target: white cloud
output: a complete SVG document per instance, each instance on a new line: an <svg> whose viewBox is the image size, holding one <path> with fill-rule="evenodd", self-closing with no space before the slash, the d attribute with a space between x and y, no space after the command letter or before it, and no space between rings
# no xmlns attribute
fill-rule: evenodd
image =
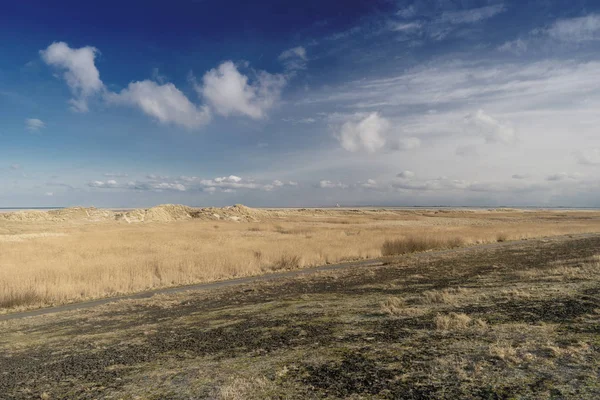
<svg viewBox="0 0 600 400"><path fill-rule="evenodd" d="M392 31L407 32L414 31L418 30L422 28L422 23L418 22L399 22L401 23L396 23L392 25L391 29Z"/></svg>
<svg viewBox="0 0 600 400"><path fill-rule="evenodd" d="M119 184L114 180L103 181L99 181L95 180L97 181L92 181L88 183L88 186L96 188L118 188Z"/></svg>
<svg viewBox="0 0 600 400"><path fill-rule="evenodd" d="M200 192L213 193L218 192L231 193L237 190L254 190L271 191L287 187L297 186L297 182L289 181L285 182L280 180L274 180L270 182L258 182L251 179L246 179L239 176L233 175L218 177L211 179L205 179L194 176L183 176L172 178L173 177L150 174L145 181L132 181L125 183L120 183L115 180L99 181L92 181L87 184L90 187L101 189L117 189L161 192L165 191L192 192Z"/></svg>
<svg viewBox="0 0 600 400"><path fill-rule="evenodd" d="M18 170L22 168L23 167L19 164L15 163L16 164L11 164L9 168L12 170Z"/></svg>
<svg viewBox="0 0 600 400"><path fill-rule="evenodd" d="M329 180L321 180L318 185L319 188L336 188L345 189L349 186L340 182L333 182Z"/></svg>
<svg viewBox="0 0 600 400"><path fill-rule="evenodd" d="M446 12L442 14L440 18L441 22L445 22L453 24L466 24L475 23L492 17L506 10L504 4L498 4L477 8L452 12Z"/></svg>
<svg viewBox="0 0 600 400"><path fill-rule="evenodd" d="M46 191L45 196L50 197L51 197L55 194L52 192L47 192Z"/></svg>
<svg viewBox="0 0 600 400"><path fill-rule="evenodd" d="M291 71L305 69L307 61L307 53L305 47L299 46L286 50L279 55L279 59L285 66L287 70Z"/></svg>
<svg viewBox="0 0 600 400"><path fill-rule="evenodd" d="M259 183L251 179L247 179L234 175L219 177L211 179L199 179L197 182L202 190L206 191L210 188L215 188L209 191L214 191L218 189L223 192L231 192L239 189L260 190L271 191L278 187L285 186L280 180L276 180L272 183Z"/></svg>
<svg viewBox="0 0 600 400"><path fill-rule="evenodd" d="M84 112L88 111L88 106L87 101L89 97L103 90L104 86L100 79L99 72L95 65L95 58L98 51L95 47L88 46L77 49L71 48L65 42L55 42L46 49L40 51L41 58L47 64L60 69L65 70L63 77L67 83L74 97L70 101L73 110L80 112Z"/></svg>
<svg viewBox="0 0 600 400"><path fill-rule="evenodd" d="M498 143L511 144L515 142L515 132L513 128L506 124L500 122L480 109L476 113L467 115L465 121L468 131L484 137L487 143Z"/></svg>
<svg viewBox="0 0 600 400"><path fill-rule="evenodd" d="M218 183L227 182L238 183L242 181L242 178L234 175L231 175L227 177L219 177L214 179L214 181Z"/></svg>
<svg viewBox="0 0 600 400"><path fill-rule="evenodd" d="M186 186L180 183L172 183L162 182L154 185L153 184L153 189L158 190L169 190L182 191L186 191Z"/></svg>
<svg viewBox="0 0 600 400"><path fill-rule="evenodd" d="M26 129L33 132L39 131L41 129L45 128L45 124L42 120L34 118L30 118L25 120Z"/></svg>
<svg viewBox="0 0 600 400"><path fill-rule="evenodd" d="M218 113L224 116L241 115L256 119L266 118L267 111L271 109L280 98L281 92L286 83L286 79L283 75L275 74L270 74L264 71L258 72L254 82L249 82L248 76L241 74L232 61L226 61L216 68L209 71L204 75L202 85L196 85L196 89Z"/></svg>
<svg viewBox="0 0 600 400"><path fill-rule="evenodd" d="M390 127L389 121L376 112L373 112L362 118L360 114L356 114L348 121L343 124L335 135L342 147L346 150L351 152L364 151L372 153L383 148L386 143L386 134Z"/></svg>
<svg viewBox="0 0 600 400"><path fill-rule="evenodd" d="M171 83L161 85L149 80L131 83L119 93L108 93L105 97L108 102L114 104L127 105L137 107L146 114L156 119L162 123L173 123L189 129L198 128L208 123L211 119L210 110L205 106L197 106L190 101L184 94Z"/></svg>
<svg viewBox="0 0 600 400"><path fill-rule="evenodd" d="M405 170L397 174L396 176L399 178L407 180L411 179L415 177L415 173L414 172L409 170Z"/></svg>
<svg viewBox="0 0 600 400"><path fill-rule="evenodd" d="M177 182L163 182L159 181L139 182L134 182L120 183L115 180L109 180L105 181L92 181L88 183L89 187L104 189L124 189L144 191L155 191L159 192L164 191L186 191L187 189L184 184Z"/></svg>
<svg viewBox="0 0 600 400"><path fill-rule="evenodd" d="M577 153L579 163L586 165L600 165L600 148L592 148L581 151Z"/></svg>
<svg viewBox="0 0 600 400"><path fill-rule="evenodd" d="M368 179L366 182L360 183L358 184L364 188L371 189L378 189L378 184L376 180L372 179Z"/></svg>
<svg viewBox="0 0 600 400"><path fill-rule="evenodd" d="M546 32L551 38L566 42L582 42L596 40L600 39L600 15L596 14L592 14L582 17L567 19L562 19L555 22Z"/></svg>

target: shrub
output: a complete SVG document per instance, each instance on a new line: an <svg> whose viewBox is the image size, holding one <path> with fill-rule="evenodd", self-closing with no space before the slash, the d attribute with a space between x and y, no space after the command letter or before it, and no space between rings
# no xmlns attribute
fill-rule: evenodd
<svg viewBox="0 0 600 400"><path fill-rule="evenodd" d="M287 270L296 269L301 266L301 257L294 255L290 255L284 254L277 260L273 264L271 268L273 270Z"/></svg>
<svg viewBox="0 0 600 400"><path fill-rule="evenodd" d="M405 254L425 251L433 249L446 248L453 248L462 246L464 244L464 240L459 237L444 239L429 237L421 237L412 236L401 239L389 240L385 241L382 247L382 255L384 256Z"/></svg>
<svg viewBox="0 0 600 400"><path fill-rule="evenodd" d="M15 291L10 291L1 295L0 298L0 308L10 308L41 303L43 299L41 297L35 290L31 289L27 289L19 292Z"/></svg>
<svg viewBox="0 0 600 400"><path fill-rule="evenodd" d="M508 235L505 233L499 233L497 236L497 242L504 242L508 240Z"/></svg>

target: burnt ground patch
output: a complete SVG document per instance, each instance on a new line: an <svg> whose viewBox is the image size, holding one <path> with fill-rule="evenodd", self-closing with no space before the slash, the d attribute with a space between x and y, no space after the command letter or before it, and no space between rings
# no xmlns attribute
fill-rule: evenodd
<svg viewBox="0 0 600 400"><path fill-rule="evenodd" d="M523 322L528 323L562 323L567 324L575 322L582 317L591 314L600 307L600 300L587 297L576 297L541 300L515 300L498 303L492 306L468 306L455 308L455 312L480 315L491 323Z"/></svg>
<svg viewBox="0 0 600 400"><path fill-rule="evenodd" d="M141 344L127 344L99 347L89 342L78 343L76 350L68 348L63 351L43 346L34 351L9 357L0 356L0 392L12 398L25 398L32 393L41 394L46 389L59 387L61 398L97 398L99 393L96 389L106 390L119 388L126 382L123 378L129 373L132 367L150 362L159 361L164 357L187 359L203 356L222 358L234 357L243 355L262 356L274 351L282 351L290 347L325 346L333 340L333 324L310 322L315 315L291 314L288 319L271 319L252 314L240 322L223 327L211 328L186 326L182 327L164 326L157 331L146 335ZM69 385L74 382L80 382L80 389Z"/></svg>

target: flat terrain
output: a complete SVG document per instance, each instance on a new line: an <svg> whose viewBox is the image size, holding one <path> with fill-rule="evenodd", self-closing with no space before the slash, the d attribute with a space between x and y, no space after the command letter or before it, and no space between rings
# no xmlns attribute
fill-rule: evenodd
<svg viewBox="0 0 600 400"><path fill-rule="evenodd" d="M149 299L129 300L85 310L0 322L0 397L10 399L38 398L47 399L185 399L196 398L241 399L373 398L388 399L506 399L513 398L600 399L600 235L531 240L500 247L434 255L410 255L388 259L387 265L355 267L204 291L155 296Z"/></svg>
<svg viewBox="0 0 600 400"><path fill-rule="evenodd" d="M348 261L377 258L381 255L444 248L450 248L556 235L600 232L600 211L528 211L508 209L475 210L323 209L253 209L239 205L225 208L193 208L175 205L163 205L144 210L119 211L90 208L75 208L47 211L26 211L0 214L0 313L4 313L116 296L163 288L236 278Z"/></svg>

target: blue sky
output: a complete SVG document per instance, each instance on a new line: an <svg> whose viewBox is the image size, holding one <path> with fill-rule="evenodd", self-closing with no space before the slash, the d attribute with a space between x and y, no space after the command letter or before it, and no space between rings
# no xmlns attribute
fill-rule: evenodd
<svg viewBox="0 0 600 400"><path fill-rule="evenodd" d="M173 2L155 1L63 1L53 7L42 1L4 2L0 9L0 207L95 205L101 207L140 207L163 203L183 203L197 206L242 203L253 206L398 205L481 205L600 206L600 114L600 4L592 1L443 1L330 1L263 1L259 2L179 0Z"/></svg>

